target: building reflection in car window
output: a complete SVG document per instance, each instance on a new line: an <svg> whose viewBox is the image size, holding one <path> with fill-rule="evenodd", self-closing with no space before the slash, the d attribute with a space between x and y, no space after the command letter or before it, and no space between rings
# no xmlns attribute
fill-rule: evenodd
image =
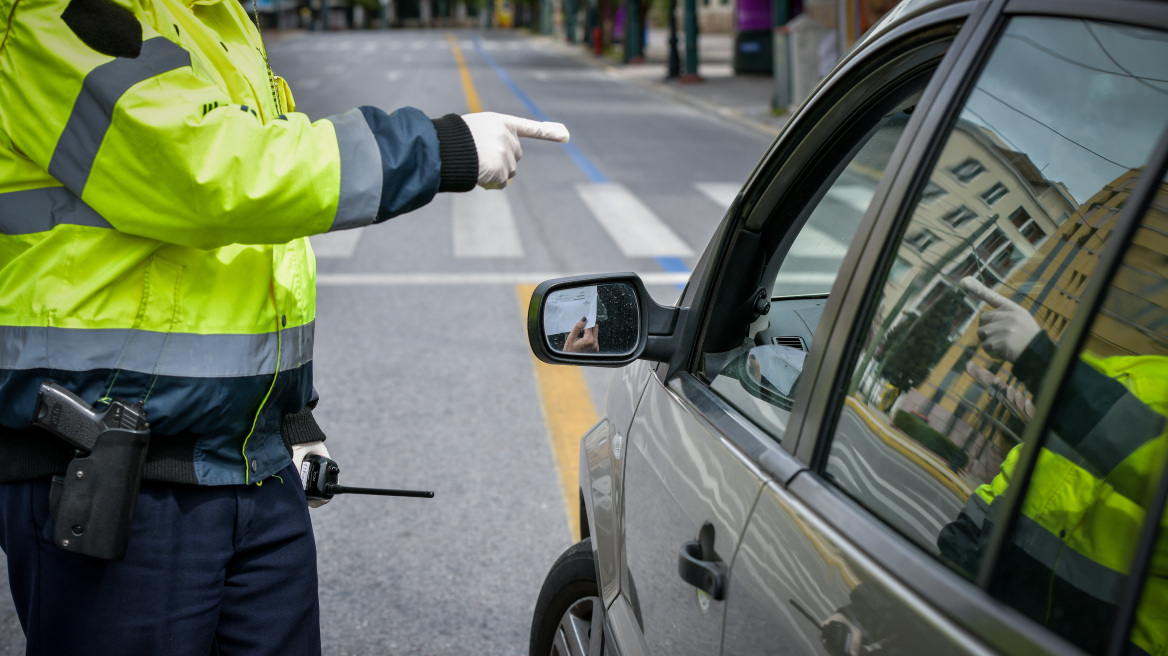
<svg viewBox="0 0 1168 656"><path fill-rule="evenodd" d="M1168 87L1163 62L1168 61L1168 38L1156 31L1075 20L1022 17L1008 24L949 135L928 179L928 190L915 206L862 337L864 346L853 366L847 394L839 413L822 474L854 499L931 554L941 555L937 540L980 488L1001 475L1007 455L1013 452L1033 410L1034 396L1004 352L1019 355L1027 345L1001 336L988 347L983 341L986 317L1022 325L1030 321L1053 343L1058 343L1079 308L1079 299L1154 144L1168 122ZM945 562L970 578L977 572L979 554L966 558L944 557ZM986 299L1004 299L995 310Z"/></svg>
<svg viewBox="0 0 1168 656"><path fill-rule="evenodd" d="M1127 250L1098 315L1094 318L1077 361L1072 366L1049 413L1049 421L1020 512L1004 549L992 594L1091 653L1100 654L1107 650L1110 627L1124 589L1145 519L1168 454L1168 275L1163 264L1168 254L1168 185L1166 181ZM980 352L1011 367L996 376L972 361L966 365L986 385L1005 398L1014 414L1026 422L1035 410L1031 399L1042 391L1043 378L1056 347L1049 334L1020 306L989 291L973 278L961 283L984 303L979 321ZM968 572L975 570L994 524L1002 522L1001 502L1014 476L1023 445L1011 448L993 479L975 490L956 519L942 530L937 542L943 558ZM1154 559L1130 640L1146 653L1163 653L1168 645L1168 563L1163 555ZM1168 555L1168 536L1163 536L1155 553Z"/></svg>

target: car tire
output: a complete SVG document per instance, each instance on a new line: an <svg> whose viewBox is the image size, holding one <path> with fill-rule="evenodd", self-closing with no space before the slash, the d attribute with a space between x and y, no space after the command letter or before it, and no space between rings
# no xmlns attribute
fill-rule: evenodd
<svg viewBox="0 0 1168 656"><path fill-rule="evenodd" d="M599 594L595 561L589 537L569 548L558 558L546 577L538 597L532 622L529 652L530 656L568 656L577 654L600 655L603 641L603 607Z"/></svg>

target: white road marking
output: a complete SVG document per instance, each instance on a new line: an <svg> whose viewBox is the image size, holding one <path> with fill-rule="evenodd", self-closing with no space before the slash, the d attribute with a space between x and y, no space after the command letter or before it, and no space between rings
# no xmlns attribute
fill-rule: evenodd
<svg viewBox="0 0 1168 656"><path fill-rule="evenodd" d="M780 271L776 278L775 285L776 290L781 284L796 284L829 285L833 284L837 276L837 273L810 273L784 272Z"/></svg>
<svg viewBox="0 0 1168 656"><path fill-rule="evenodd" d="M377 48L377 43L367 43L361 48L362 52L369 53L374 52Z"/></svg>
<svg viewBox="0 0 1168 656"><path fill-rule="evenodd" d="M364 231L362 227L310 236L310 241L314 252L317 258L347 258L352 257Z"/></svg>
<svg viewBox="0 0 1168 656"><path fill-rule="evenodd" d="M577 183L576 191L597 220L627 257L691 256L693 252L687 244L647 206L620 183L605 182L601 183Z"/></svg>
<svg viewBox="0 0 1168 656"><path fill-rule="evenodd" d="M739 183L711 182L700 182L693 185L701 193L723 209L728 209L743 185Z"/></svg>
<svg viewBox="0 0 1168 656"><path fill-rule="evenodd" d="M472 192L453 195L453 247L455 258L477 258L490 257L513 258L522 257L523 251L519 234L507 195L498 191L490 191L476 187Z"/></svg>
<svg viewBox="0 0 1168 656"><path fill-rule="evenodd" d="M537 283L551 279L585 274L557 272L479 272L475 273L344 273L318 274L316 283L320 286L398 286L421 285L511 285ZM690 274L659 271L651 271L637 274L646 285L674 285L687 283Z"/></svg>
<svg viewBox="0 0 1168 656"><path fill-rule="evenodd" d="M819 257L842 258L847 251L848 245L824 232L813 227L805 226L796 238L789 252L790 255L802 257Z"/></svg>
<svg viewBox="0 0 1168 656"><path fill-rule="evenodd" d="M429 46L432 42L428 41L412 41L409 46L411 50L420 50L425 48Z"/></svg>
<svg viewBox="0 0 1168 656"><path fill-rule="evenodd" d="M541 71L534 71L533 76L536 81L543 82L547 80L549 76L547 72Z"/></svg>
<svg viewBox="0 0 1168 656"><path fill-rule="evenodd" d="M860 213L865 213L873 198L875 189L863 186L853 185L844 185L842 186L834 186L828 190L827 196L850 206Z"/></svg>

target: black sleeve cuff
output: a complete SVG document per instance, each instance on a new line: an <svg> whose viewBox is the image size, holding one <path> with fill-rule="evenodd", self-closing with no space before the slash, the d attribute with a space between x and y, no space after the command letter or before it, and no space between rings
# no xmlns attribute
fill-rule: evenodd
<svg viewBox="0 0 1168 656"><path fill-rule="evenodd" d="M1055 345L1045 332L1040 330L1016 361L1012 369L1012 373L1025 384L1032 394L1037 396L1043 378L1053 358L1055 350Z"/></svg>
<svg viewBox="0 0 1168 656"><path fill-rule="evenodd" d="M281 435L290 452L291 446L310 442L323 441L327 438L314 418L310 407L306 406L296 413L285 415L281 420Z"/></svg>
<svg viewBox="0 0 1168 656"><path fill-rule="evenodd" d="M469 128L458 114L448 114L432 121L439 140L439 151L441 162L439 192L464 192L472 190L478 182L478 158L474 140Z"/></svg>

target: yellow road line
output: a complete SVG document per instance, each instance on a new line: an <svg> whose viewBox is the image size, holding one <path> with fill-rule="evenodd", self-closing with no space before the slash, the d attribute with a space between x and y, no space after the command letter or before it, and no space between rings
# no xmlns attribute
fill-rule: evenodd
<svg viewBox="0 0 1168 656"><path fill-rule="evenodd" d="M966 481L952 474L944 460L930 452L925 452L910 445L890 428L878 419L863 405L853 397L846 397L845 402L879 439L918 465L922 470L962 499L968 499L975 489Z"/></svg>
<svg viewBox="0 0 1168 656"><path fill-rule="evenodd" d="M482 107L476 91L457 39L454 34L447 33L447 37L451 45L454 57L458 67L464 92L467 99L468 109L470 113L482 112Z"/></svg>
<svg viewBox="0 0 1168 656"><path fill-rule="evenodd" d="M599 419L580 367L545 364L533 356L532 360L541 402L541 408L546 424L573 542L580 538L579 513L579 440ZM528 307L535 285L518 285L517 290L522 320L526 324Z"/></svg>

